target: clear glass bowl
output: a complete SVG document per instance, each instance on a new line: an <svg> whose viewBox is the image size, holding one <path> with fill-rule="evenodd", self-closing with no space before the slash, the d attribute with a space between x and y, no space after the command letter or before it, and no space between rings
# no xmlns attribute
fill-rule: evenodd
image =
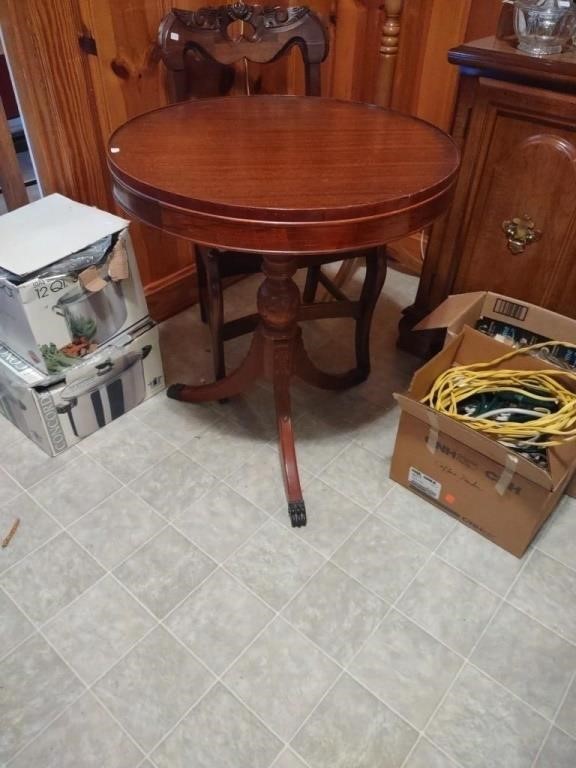
<svg viewBox="0 0 576 768"><path fill-rule="evenodd" d="M532 56L543 56L561 53L568 44L576 29L576 12L571 4L567 6L565 0L515 0L514 24L519 49Z"/></svg>

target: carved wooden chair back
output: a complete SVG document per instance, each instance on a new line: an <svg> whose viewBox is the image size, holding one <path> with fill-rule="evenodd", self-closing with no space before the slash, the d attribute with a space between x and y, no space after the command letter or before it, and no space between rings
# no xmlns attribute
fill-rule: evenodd
<svg viewBox="0 0 576 768"><path fill-rule="evenodd" d="M319 96L321 88L320 65L328 55L329 45L326 29L319 17L307 7L273 7L250 5L240 2L233 5L212 6L193 11L173 9L163 20L159 29L159 44L163 60L166 66L174 75L175 100L186 99L189 94L189 84L187 80L187 58L191 55L197 60L208 60L229 68L245 62L264 64L275 61L285 55L294 47L299 47L304 64L306 96Z"/></svg>

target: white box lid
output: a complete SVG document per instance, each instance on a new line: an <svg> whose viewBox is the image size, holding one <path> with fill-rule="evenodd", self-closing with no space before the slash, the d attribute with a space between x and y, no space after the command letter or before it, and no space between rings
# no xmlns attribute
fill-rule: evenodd
<svg viewBox="0 0 576 768"><path fill-rule="evenodd" d="M51 194L35 202L17 209L0 217L0 267L20 276L28 275L54 263L75 252L87 247L96 241L121 230L128 226L128 221L107 212L71 200L59 194Z"/></svg>

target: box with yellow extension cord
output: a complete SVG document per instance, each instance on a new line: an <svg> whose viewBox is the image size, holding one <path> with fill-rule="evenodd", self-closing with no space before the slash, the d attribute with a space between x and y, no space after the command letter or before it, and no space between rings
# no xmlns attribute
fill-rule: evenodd
<svg viewBox="0 0 576 768"><path fill-rule="evenodd" d="M448 297L416 326L415 330L431 330L446 329L445 344L456 337L467 324L508 345L519 348L545 341L557 339L576 344L576 319L569 318L539 306L511 297L488 291L454 294ZM538 353L553 364L568 369L576 370L576 350L569 350L550 344ZM576 498L576 475L567 487L565 493Z"/></svg>
<svg viewBox="0 0 576 768"><path fill-rule="evenodd" d="M545 447L545 462L536 463L497 439L469 426L468 417L454 417L423 402L441 376L455 366L470 366L498 359L508 354L509 358L494 365L494 370L537 372L551 369L550 360L512 350L500 341L465 324L459 333L454 333L444 349L416 372L407 393L395 395L402 411L390 473L391 478L434 504L517 557L521 557L538 531L557 505L576 468L576 441ZM572 392L576 388L564 375L561 384Z"/></svg>

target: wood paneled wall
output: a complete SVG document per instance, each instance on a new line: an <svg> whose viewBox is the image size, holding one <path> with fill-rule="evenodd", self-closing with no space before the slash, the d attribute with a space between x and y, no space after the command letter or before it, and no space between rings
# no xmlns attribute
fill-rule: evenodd
<svg viewBox="0 0 576 768"><path fill-rule="evenodd" d="M78 37L83 32L76 0L58 0L54 3L35 0L0 1L0 19L6 54L10 62L32 152L44 192L59 191L86 203L106 207L111 204L98 116L88 86L88 62L78 47Z"/></svg>
<svg viewBox="0 0 576 768"><path fill-rule="evenodd" d="M450 130L455 104L458 80L458 69L448 63L447 54L449 49L463 42L495 33L503 0L405 0L402 18L402 30L392 105L398 109L423 118L446 130Z"/></svg>
<svg viewBox="0 0 576 768"><path fill-rule="evenodd" d="M205 0L133 0L126 2L111 0L0 0L0 20L40 181L44 193L58 191L79 201L114 210L105 160L106 141L112 130L131 117L169 102L166 73L157 53L156 36L160 20L172 7L195 8L206 4ZM385 17L380 0L311 0L310 4L329 24L332 47L323 69L323 93L341 98L385 102L390 94L401 0L384 0L389 13L388 25L383 28ZM191 302L194 292L194 265L189 244L142 225L132 227L143 280L155 317L165 317ZM264 90L299 92L301 77L297 56L292 56L288 64L280 63L263 77ZM81 48L79 38L89 43Z"/></svg>
<svg viewBox="0 0 576 768"><path fill-rule="evenodd" d="M0 95L0 187L8 210L13 210L24 205L28 202L28 198L24 182L13 143L3 102Z"/></svg>

